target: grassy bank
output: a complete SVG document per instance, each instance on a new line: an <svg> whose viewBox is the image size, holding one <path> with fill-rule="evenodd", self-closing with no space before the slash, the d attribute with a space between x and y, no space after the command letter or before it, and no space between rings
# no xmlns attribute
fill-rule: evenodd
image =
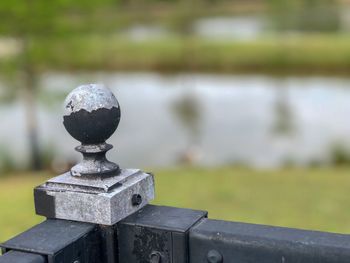
<svg viewBox="0 0 350 263"><path fill-rule="evenodd" d="M331 74L339 73L350 74L350 37L337 35L306 35L298 37L283 37L269 38L246 42L218 41L213 41L196 38L171 38L148 41L132 41L124 39L119 36L111 37L96 36L67 38L63 40L53 39L44 39L33 43L31 50L31 56L32 64L37 66L42 71L50 69L65 70L151 70L164 72L183 71L221 72L229 73L238 72L255 72L285 74L295 73L306 74L314 73Z"/></svg>
<svg viewBox="0 0 350 263"><path fill-rule="evenodd" d="M348 208L350 201L348 190L350 186L350 168L314 169L309 170L293 169L274 171L256 171L247 169L233 168L208 169L190 168L179 168L177 169L155 171L156 175L156 189L157 197L154 203L159 204L208 210L210 218L217 218L238 221L312 229L336 232L350 233L350 212ZM34 215L32 195L32 188L45 180L49 175L42 174L36 178L30 174L22 174L0 180L0 242L24 230L44 219Z"/></svg>

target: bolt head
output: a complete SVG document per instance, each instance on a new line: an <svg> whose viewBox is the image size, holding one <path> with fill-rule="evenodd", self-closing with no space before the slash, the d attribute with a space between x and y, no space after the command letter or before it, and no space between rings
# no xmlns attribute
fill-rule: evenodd
<svg viewBox="0 0 350 263"><path fill-rule="evenodd" d="M105 142L114 132L118 127L120 120L120 107L116 98L112 92L102 84L89 84L80 86L72 91L67 97L64 105L65 109L64 120L64 125L69 134L83 144L97 144Z"/></svg>
<svg viewBox="0 0 350 263"><path fill-rule="evenodd" d="M207 254L207 259L208 263L221 263L223 262L223 258L221 254L216 250L210 250Z"/></svg>
<svg viewBox="0 0 350 263"><path fill-rule="evenodd" d="M137 206L141 204L142 202L142 196L139 194L134 194L132 197L132 204L133 206Z"/></svg>
<svg viewBox="0 0 350 263"><path fill-rule="evenodd" d="M150 263L161 263L162 259L161 261L161 254L159 252L155 251L151 253L150 256Z"/></svg>

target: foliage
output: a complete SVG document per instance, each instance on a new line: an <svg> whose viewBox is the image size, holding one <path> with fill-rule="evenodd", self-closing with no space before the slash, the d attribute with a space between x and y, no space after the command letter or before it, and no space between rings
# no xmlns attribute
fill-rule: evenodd
<svg viewBox="0 0 350 263"><path fill-rule="evenodd" d="M21 37L26 34L32 37L41 36L60 36L76 34L84 34L94 32L99 34L104 33L114 33L118 28L135 23L142 23L155 22L167 24L185 31L187 22L198 16L221 14L246 8L254 10L257 4L247 4L242 1L216 0L197 0L193 1L173 0L90 0L19 0L2 0L0 3L0 14L2 18L2 22L0 26L0 34Z"/></svg>
<svg viewBox="0 0 350 263"><path fill-rule="evenodd" d="M4 174L15 170L16 166L15 162L13 158L6 147L2 146L0 146L0 174ZM1 175L0 177L1 179ZM18 167L17 168L18 170Z"/></svg>
<svg viewBox="0 0 350 263"><path fill-rule="evenodd" d="M30 50L31 59L40 71L49 70L62 70L66 71L73 70L136 70L175 71L201 71L232 72L299 73L305 74L316 73L332 74L337 73L349 73L350 63L350 38L345 35L323 35L311 34L300 37L266 38L250 42L221 42L189 37L185 38L178 37L137 42L116 36L110 37L93 35L68 37L64 39L55 38L43 39L31 45Z"/></svg>
<svg viewBox="0 0 350 263"><path fill-rule="evenodd" d="M96 15L95 14L102 9L106 9L117 4L117 1L109 0L101 0L97 1L91 0L78 0L74 1L68 0L53 0L49 1L45 0L30 0L26 1L18 0L2 0L0 3L0 13L2 20L0 31L3 34L20 37L31 37L31 38L42 35L46 36L73 30L74 29L80 29L78 25L87 24L91 26ZM70 21L69 26L63 21Z"/></svg>
<svg viewBox="0 0 350 263"><path fill-rule="evenodd" d="M339 166L349 166L350 164L350 150L345 147L344 144L338 143L337 143L332 146L330 154L330 161L332 165Z"/></svg>
<svg viewBox="0 0 350 263"><path fill-rule="evenodd" d="M311 32L319 31L324 32L337 31L340 25L339 6L339 0L268 0L271 16L273 20L273 26L281 31L288 30Z"/></svg>

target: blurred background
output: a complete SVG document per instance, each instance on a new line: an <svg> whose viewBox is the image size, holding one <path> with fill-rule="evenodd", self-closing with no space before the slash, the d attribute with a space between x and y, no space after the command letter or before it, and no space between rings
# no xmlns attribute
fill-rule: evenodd
<svg viewBox="0 0 350 263"><path fill-rule="evenodd" d="M72 89L83 83L103 82L115 93L122 107L122 119L118 130L109 141L116 147L109 154L109 158L125 168L139 168L156 173L156 204L168 205L208 210L210 217L238 221L350 233L350 194L350 68L350 0L78 0L38 0L34 1L0 0L0 242L44 219L34 215L32 188L48 178L66 171L81 158L73 148L79 144L66 133L62 124L63 100Z"/></svg>

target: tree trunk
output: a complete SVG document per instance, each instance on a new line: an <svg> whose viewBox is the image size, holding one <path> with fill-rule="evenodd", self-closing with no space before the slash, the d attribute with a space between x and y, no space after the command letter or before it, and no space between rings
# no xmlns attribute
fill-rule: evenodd
<svg viewBox="0 0 350 263"><path fill-rule="evenodd" d="M23 100L25 108L26 114L27 131L28 145L29 143L30 166L32 170L38 170L42 169L42 163L39 144L38 127L38 120L36 108L36 74L30 62L28 48L28 41L26 38L23 42L23 57L22 64L23 88L22 86L23 94Z"/></svg>

